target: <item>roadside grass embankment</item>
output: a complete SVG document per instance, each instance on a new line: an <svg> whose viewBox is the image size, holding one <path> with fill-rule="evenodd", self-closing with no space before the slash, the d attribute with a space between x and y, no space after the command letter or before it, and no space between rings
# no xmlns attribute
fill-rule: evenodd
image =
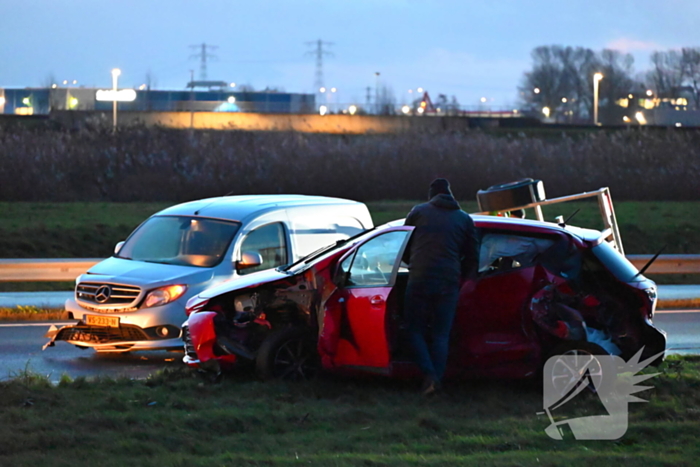
<svg viewBox="0 0 700 467"><path fill-rule="evenodd" d="M452 383L446 393L427 399L417 394L417 384L383 379L347 379L326 377L300 384L260 383L244 372L229 373L220 384L212 384L186 368L154 374L146 380L63 378L53 387L46 377L24 372L0 384L0 465L27 466L43 465L66 466L205 466L218 465L423 466L486 465L511 466L693 466L700 455L697 434L700 429L700 360L690 357L672 357L659 367L644 372L662 372L644 384L654 387L638 395L650 402L629 404L629 431L617 441L575 441L570 431L562 441L551 440L544 432L550 421L543 412L541 391L535 384L502 382ZM556 412L555 421L581 416L606 415L595 393L584 393Z"/></svg>

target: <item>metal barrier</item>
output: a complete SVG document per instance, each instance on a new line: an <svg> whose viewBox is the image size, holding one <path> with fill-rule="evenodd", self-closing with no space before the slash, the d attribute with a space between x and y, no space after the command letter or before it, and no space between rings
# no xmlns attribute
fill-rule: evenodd
<svg viewBox="0 0 700 467"><path fill-rule="evenodd" d="M0 259L0 282L66 281L74 281L77 276L85 272L91 267L103 259L97 258L82 258L78 259ZM646 272L650 274L700 274L700 255L660 255ZM626 257L638 268L642 268L654 255L630 255Z"/></svg>
<svg viewBox="0 0 700 467"><path fill-rule="evenodd" d="M673 255L660 255L649 268L645 273L654 274L695 274L700 273L700 255ZM627 258L640 270L654 255L628 255Z"/></svg>
<svg viewBox="0 0 700 467"><path fill-rule="evenodd" d="M103 259L98 258L82 258L78 259L0 259L0 282L68 281L74 281L76 277L85 272L91 267Z"/></svg>

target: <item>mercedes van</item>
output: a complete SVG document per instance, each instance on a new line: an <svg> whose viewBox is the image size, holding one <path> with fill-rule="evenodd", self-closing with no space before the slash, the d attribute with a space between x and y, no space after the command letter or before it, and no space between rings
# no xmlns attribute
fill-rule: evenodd
<svg viewBox="0 0 700 467"><path fill-rule="evenodd" d="M103 352L118 352L142 350L182 349L180 325L186 320L185 305L188 299L208 287L261 270L276 268L293 262L322 247L353 236L374 226L369 211L363 203L337 198L296 195L249 195L218 197L179 204L154 214L133 231L126 240L117 244L113 256L99 263L77 278L74 298L67 300L65 306L70 318L79 320L77 324L50 330L46 337L51 339L44 348L51 346L58 340Z"/></svg>

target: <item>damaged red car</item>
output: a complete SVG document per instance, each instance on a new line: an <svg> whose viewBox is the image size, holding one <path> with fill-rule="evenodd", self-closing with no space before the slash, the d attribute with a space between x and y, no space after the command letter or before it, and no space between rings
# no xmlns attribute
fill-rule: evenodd
<svg viewBox="0 0 700 467"><path fill-rule="evenodd" d="M549 355L576 352L590 354L615 354L627 359L643 348L644 358L665 351L666 335L651 324L656 304L656 286L623 257L598 231L530 220L473 215L480 243L479 276L462 284L450 344L447 378L524 378L538 374ZM188 320L184 325L185 363L216 372L241 360L253 361L259 377L296 379L308 377L318 370L371 373L397 377L417 376L404 326L403 305L408 270L401 260L413 229L396 222L340 242L288 266L251 275L205 290L187 303Z"/></svg>

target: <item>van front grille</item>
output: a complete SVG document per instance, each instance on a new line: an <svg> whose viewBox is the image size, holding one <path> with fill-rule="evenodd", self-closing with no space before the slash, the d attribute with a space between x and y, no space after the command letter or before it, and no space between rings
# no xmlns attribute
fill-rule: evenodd
<svg viewBox="0 0 700 467"><path fill-rule="evenodd" d="M140 295L141 289L138 287L124 285L86 282L81 282L76 287L76 299L99 305L128 305L133 303Z"/></svg>

